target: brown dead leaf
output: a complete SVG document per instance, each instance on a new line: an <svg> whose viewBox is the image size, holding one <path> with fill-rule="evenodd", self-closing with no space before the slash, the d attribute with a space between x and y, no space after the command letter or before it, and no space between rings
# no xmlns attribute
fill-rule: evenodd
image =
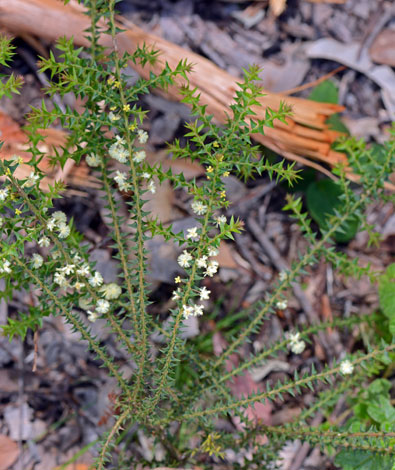
<svg viewBox="0 0 395 470"><path fill-rule="evenodd" d="M144 210L151 214L149 215L154 218L158 218L160 222L165 223L175 219L179 215L175 212L174 199L174 191L169 181L164 181L160 184L156 183L156 192L153 194L149 191L144 194L143 198L147 201L144 206Z"/></svg>
<svg viewBox="0 0 395 470"><path fill-rule="evenodd" d="M322 295L321 303L321 307L323 320L326 322L331 321L333 321L333 317L332 310L330 304L329 298L327 294ZM332 328L328 328L328 332L332 332Z"/></svg>
<svg viewBox="0 0 395 470"><path fill-rule="evenodd" d="M262 386L254 381L252 375L249 371L244 371L243 375L234 377L226 383L230 390L232 395L239 399L247 397L262 390ZM249 405L244 411L245 416L251 421L255 423L259 422L267 425L271 425L271 417L273 406L268 402L256 402L253 406ZM215 332L213 336L213 348L216 356L220 356L227 346L227 342L220 332ZM229 372L239 364L239 358L237 354L231 354L226 361L225 366L226 370ZM233 418L235 425L240 431L245 426L238 417Z"/></svg>
<svg viewBox="0 0 395 470"><path fill-rule="evenodd" d="M178 174L182 173L187 180L195 177L196 178L205 174L204 168L199 164L195 162L190 159L174 159L169 158L168 150L161 150L153 152L148 148L146 149L147 157L147 162L151 165L153 165L160 162L164 171L167 171L170 167L174 174Z"/></svg>
<svg viewBox="0 0 395 470"><path fill-rule="evenodd" d="M286 5L287 0L269 0L269 3L270 9L274 15L275 17L279 16L285 11Z"/></svg>
<svg viewBox="0 0 395 470"><path fill-rule="evenodd" d="M369 50L370 56L373 61L377 63L382 64L388 65L395 68L395 30L386 29L380 33L374 41L372 45Z"/></svg>
<svg viewBox="0 0 395 470"><path fill-rule="evenodd" d="M0 159L8 159L16 155L20 156L26 163L18 166L15 172L16 178L21 179L27 178L31 171L30 166L26 164L31 159L31 154L27 152L28 144L28 136L13 119L0 110L0 139L4 143L0 151ZM48 189L48 185L53 185L55 181L62 180L70 183L76 186L87 187L92 187L96 185L94 178L89 176L89 172L86 165L74 166L74 160L68 160L62 170L59 166L52 167L48 158L44 158L38 167L47 175L41 182L40 186L42 190ZM45 153L48 157L55 155L55 149L59 150L66 143L67 135L64 131L57 129L42 129L38 132L47 138L38 145L39 150Z"/></svg>
<svg viewBox="0 0 395 470"><path fill-rule="evenodd" d="M219 252L218 256L215 258L218 262L220 267L222 268L237 269L239 268L238 264L235 261L233 255L234 250L233 245L227 244L226 242L222 241L220 243Z"/></svg>
<svg viewBox="0 0 395 470"><path fill-rule="evenodd" d="M19 449L17 443L9 438L9 437L4 435L0 435L0 470L6 470L14 464L17 459L19 455Z"/></svg>

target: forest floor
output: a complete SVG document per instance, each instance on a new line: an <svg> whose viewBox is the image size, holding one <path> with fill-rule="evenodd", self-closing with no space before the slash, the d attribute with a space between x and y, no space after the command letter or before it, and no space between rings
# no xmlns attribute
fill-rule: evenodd
<svg viewBox="0 0 395 470"><path fill-rule="evenodd" d="M394 10L390 2L375 0L352 0L336 3L289 0L282 15L276 16L273 11L282 2L255 1L125 0L119 6L122 15L143 29L206 57L236 77L242 77L242 69L253 63L262 67L261 80L268 91L284 92L318 79L342 65L346 66L330 78L337 92L336 101L345 107L340 119L353 135L381 145L386 141L395 104L394 71L395 62L394 37L395 31ZM52 470L76 456L81 449L86 450L65 468L85 470L95 454L95 442L111 421L110 413L114 382L86 350L84 342L61 319L49 317L37 335L37 370L33 373L34 339L30 333L25 340L0 338L0 434L18 443L18 460L11 469ZM243 183L231 176L227 182L227 195L231 202L228 215L236 215L245 221L245 232L221 247L219 274L206 284L213 294L212 314L206 320L191 319L184 334L189 338L211 338L213 351L220 349L224 334L214 326L217 320L233 313L263 297L278 274L279 266L289 264L306 244L295 223L282 209L289 187L273 183L265 176ZM303 278L301 295L289 297L287 309L272 317L254 339L253 347L258 351L268 342L278 339L288 329L357 312L361 315L379 309L377 287L364 278L357 280L337 275L322 259ZM71 183L65 197L57 202L57 207L74 219L76 226L91 244L91 254L106 282L116 281L118 268L108 248L108 230L101 193L95 186ZM268 381L273 383L292 375L295 370L303 371L340 357L358 346L356 335L331 331L313 341L301 355L282 354L236 385L235 395ZM188 109L183 105L153 94L142 98L142 106L150 110L144 126L150 135L147 151L153 161L161 160L176 169L177 163L168 160L165 144L182 135L184 123L190 118ZM367 246L367 233L359 232L347 243L339 244L338 249L382 272L394 257L395 215L392 204L377 203L369 207L368 220L383 237L379 247ZM0 111L23 127L30 106L37 106L45 98L36 64L39 53L32 42L20 37L14 42L17 47L13 70L24 77L25 85L19 97L1 100ZM178 272L176 248L155 239L149 243L152 296L157 302L151 314L158 315L168 308L174 276ZM163 221L174 223L177 232L193 225L186 202L186 194L164 184L150 200L148 209ZM318 450L294 441L283 450L283 470L311 470L333 468L329 459ZM264 413L267 423L278 424L289 422L314 395L308 394L302 398L291 398L267 408ZM146 435L137 433L130 445L133 453L160 466L160 456ZM130 369L127 359L117 347L111 335L98 320L92 329L113 353L125 373ZM29 292L21 292L12 302L0 302L0 325L30 303ZM304 182L294 190L305 196L309 184L321 176L312 169L304 171ZM367 56L371 63L355 66L348 54L351 46L357 47L359 56ZM196 163L177 168L189 178L203 173ZM374 73L382 65L393 75L379 81ZM226 461L231 464L245 457L229 450ZM52 50L55 45L36 37L41 49ZM340 401L333 413L336 418L344 411L345 403ZM296 96L309 97L312 87L299 92Z"/></svg>

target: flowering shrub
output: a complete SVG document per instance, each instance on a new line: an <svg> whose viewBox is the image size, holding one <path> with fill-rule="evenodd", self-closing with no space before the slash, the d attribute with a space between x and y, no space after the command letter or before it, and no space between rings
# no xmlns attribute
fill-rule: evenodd
<svg viewBox="0 0 395 470"><path fill-rule="evenodd" d="M245 73L226 125L220 128L199 102L199 95L187 85L191 66L181 61L174 71L165 66L159 75L151 74L149 80L139 79L132 87L128 86L125 68L129 60L144 66L157 60L156 52L141 46L132 54L118 55L113 1L90 0L84 2L93 23L89 32L90 46L83 55L70 40L59 39L59 62L52 56L41 61L41 72L49 71L53 78L47 91L50 95L72 93L83 100L85 107L81 113L68 107L64 112L56 104L51 112L44 106L33 109L29 118L31 174L25 180L16 179L15 170L21 163L19 156L0 163L0 170L5 179L0 192L2 234L0 272L5 282L4 298L11 298L15 289L34 290L35 301L27 312L3 327L5 334L25 336L29 330L37 330L45 315L61 315L78 332L118 383L120 391L114 411L114 422L102 439L95 468L100 469L116 462L115 437L136 423L165 449L164 462L169 465L195 464L211 468L210 457L217 459L225 458L224 449L250 448L251 460L245 460L244 468L275 461L284 441L296 438L331 449L356 449L388 455L393 453L392 436L384 432L356 431L326 426L312 430L308 422L317 410L329 409L335 398L359 385L388 362L388 353L395 348L394 344L380 344L305 375L296 377L255 394L235 399L228 390L229 381L280 351L302 354L310 336L331 326L345 327L362 322L363 318L354 317L312 326L302 331L290 331L282 339L251 355L230 371L225 368L226 361L253 337L265 320L277 310L287 310L286 292L308 266L324 257L343 273L358 275L370 272L336 250L332 239L352 213L367 228L362 209L380 194L393 163L394 145L389 143L385 160L376 163L361 142L346 141L342 144L360 177L361 190L353 192L342 168L337 169L344 205L328 219L327 228L314 231L300 199L289 197L285 209L291 211L309 242L309 249L300 255L289 270L281 272L270 294L251 309L250 320L218 358L206 357L193 343L181 338L184 320L192 316L204 317L211 291L200 282L219 273L219 264L216 258L221 240L230 239L242 230L242 221L226 217L224 211L229 205L223 179L231 174L244 179L265 173L291 184L298 177L293 165L285 166L283 161L274 164L261 157L259 148L251 143L250 134L261 133L277 119L284 121L290 110L283 104L278 111L268 110L265 121L254 123L252 109L262 92L257 84L258 69L253 67ZM85 160L100 181L105 198L114 250L120 271L118 282L107 284L89 257L89 247L65 213L53 210L53 201L61 196L65 186L58 182L46 192L41 191L40 182L44 176L39 165L44 156L38 145L43 138L36 129L48 127L57 120L70 132L67 146L57 159L62 165L69 159ZM164 88L175 83L178 78L184 79L180 91L196 120L187 124L187 143L183 146L177 141L169 146L174 158L197 159L205 168L205 179L189 181L181 174L164 171L160 164L149 165L143 146L150 136L141 128L146 112L137 105L140 96L155 87ZM149 287L147 283L146 241L157 234L179 245L178 265L185 271L175 279L167 321L162 323L149 314ZM317 396L316 400L294 424L271 426L247 420L245 408L256 403L283 399L283 394L296 394L325 381L332 383L330 391ZM153 192L165 180L190 195L190 210L197 222L184 233L174 233L172 226L165 226L144 211L146 192ZM92 334L89 323L103 318L135 365L132 377L125 378L111 354ZM236 432L217 432L215 417L237 415L244 426ZM180 360L188 362L194 374L181 390L176 386L175 377ZM160 333L164 344L154 359L150 354L150 347ZM128 221L122 217L117 192L121 192L128 205ZM99 45L102 34L111 36L114 48L110 51ZM2 64L10 59L10 45L2 39ZM20 83L10 78L1 92L16 91ZM127 244L123 228L126 222L131 229ZM266 434L268 442L263 446L258 434Z"/></svg>

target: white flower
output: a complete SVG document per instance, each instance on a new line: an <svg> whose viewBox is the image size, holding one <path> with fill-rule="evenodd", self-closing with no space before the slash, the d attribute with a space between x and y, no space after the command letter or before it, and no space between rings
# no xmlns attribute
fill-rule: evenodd
<svg viewBox="0 0 395 470"><path fill-rule="evenodd" d="M208 256L212 256L214 257L218 255L219 253L218 249L212 247L210 248L209 248L208 252Z"/></svg>
<svg viewBox="0 0 395 470"><path fill-rule="evenodd" d="M108 312L110 308L110 304L107 300L101 299L99 299L96 306L96 309L98 313L104 314Z"/></svg>
<svg viewBox="0 0 395 470"><path fill-rule="evenodd" d="M182 311L184 318L188 319L187 318L192 315L193 317L194 313L194 307L192 306L183 305L182 307Z"/></svg>
<svg viewBox="0 0 395 470"><path fill-rule="evenodd" d="M192 227L194 228L188 228L187 231L186 239L191 239L194 241L196 241L200 239L199 235L197 231L197 227Z"/></svg>
<svg viewBox="0 0 395 470"><path fill-rule="evenodd" d="M176 301L180 299L181 295L181 290L179 287L177 290L173 291L171 299L174 301Z"/></svg>
<svg viewBox="0 0 395 470"><path fill-rule="evenodd" d="M74 288L78 291L79 291L83 288L85 287L85 283L82 283L78 281L74 284Z"/></svg>
<svg viewBox="0 0 395 470"><path fill-rule="evenodd" d="M287 272L283 270L284 271L280 271L279 275L279 279L280 281L284 281L286 280L288 276Z"/></svg>
<svg viewBox="0 0 395 470"><path fill-rule="evenodd" d="M221 224L225 224L227 221L226 216L222 215L220 216L218 216L214 218L217 226L219 227Z"/></svg>
<svg viewBox="0 0 395 470"><path fill-rule="evenodd" d="M218 270L219 264L217 261L213 260L210 260L208 264L205 273L206 276L213 277L213 276Z"/></svg>
<svg viewBox="0 0 395 470"><path fill-rule="evenodd" d="M134 153L133 157L133 161L137 163L141 163L146 157L146 152L143 150L142 150L135 153Z"/></svg>
<svg viewBox="0 0 395 470"><path fill-rule="evenodd" d="M206 256L202 256L202 257L196 260L196 264L198 268L206 268L207 266L207 261L208 257Z"/></svg>
<svg viewBox="0 0 395 470"><path fill-rule="evenodd" d="M124 182L126 183L120 183L118 186L121 191L125 191L126 192L131 190L131 185L132 184Z"/></svg>
<svg viewBox="0 0 395 470"><path fill-rule="evenodd" d="M93 154L89 155L88 155L85 160L88 166L93 167L98 167L100 164L100 160L98 156L96 155L91 155Z"/></svg>
<svg viewBox="0 0 395 470"><path fill-rule="evenodd" d="M306 346L306 345L304 341L299 341L292 344L291 345L291 351L295 354L301 354L304 350Z"/></svg>
<svg viewBox="0 0 395 470"><path fill-rule="evenodd" d="M151 174L147 172L145 172L141 174L142 178L146 179L150 179L151 178Z"/></svg>
<svg viewBox="0 0 395 470"><path fill-rule="evenodd" d="M7 198L8 194L8 188L3 188L5 189L0 189L0 200L3 201Z"/></svg>
<svg viewBox="0 0 395 470"><path fill-rule="evenodd" d="M184 250L182 254L178 256L178 263L181 267L186 268L190 266L190 263L192 260L193 259L191 254L186 251L188 250Z"/></svg>
<svg viewBox="0 0 395 470"><path fill-rule="evenodd" d="M64 267L59 269L67 275L69 275L73 273L75 268L75 265L71 264L68 264Z"/></svg>
<svg viewBox="0 0 395 470"><path fill-rule="evenodd" d="M203 315L203 311L204 307L203 305L197 305L197 304L192 308L194 309L193 314L195 316L199 316Z"/></svg>
<svg viewBox="0 0 395 470"><path fill-rule="evenodd" d="M100 290L100 292L102 292L104 296L107 300L110 300L118 298L121 294L122 290L120 286L114 283L110 283L110 284L103 285Z"/></svg>
<svg viewBox="0 0 395 470"><path fill-rule="evenodd" d="M10 269L11 264L8 260L4 260L3 263L3 264L0 268L0 273L10 273L12 272L11 267Z"/></svg>
<svg viewBox="0 0 395 470"><path fill-rule="evenodd" d="M58 238L66 238L69 236L70 232L70 228L67 224L63 223L60 223L58 227L59 232L58 236L60 237Z"/></svg>
<svg viewBox="0 0 395 470"><path fill-rule="evenodd" d="M35 184L38 179L39 181L39 176L37 175L35 175L34 171L31 171L30 175L29 176L25 182L23 183L22 187L26 186L30 187L34 185Z"/></svg>
<svg viewBox="0 0 395 470"><path fill-rule="evenodd" d="M128 151L123 147L126 143L125 141L118 136L116 137L118 141L114 143L110 146L109 151L109 155L121 163L125 163L127 161L128 155Z"/></svg>
<svg viewBox="0 0 395 470"><path fill-rule="evenodd" d="M147 142L148 138L148 133L145 131L140 129L137 131L138 137L138 139L141 144L143 144Z"/></svg>
<svg viewBox="0 0 395 470"><path fill-rule="evenodd" d="M109 116L110 121L113 122L118 121L120 118L120 116L116 115L112 112L110 112L108 116Z"/></svg>
<svg viewBox="0 0 395 470"><path fill-rule="evenodd" d="M75 254L72 259L73 259L74 263L77 264L82 260L81 256L77 254Z"/></svg>
<svg viewBox="0 0 395 470"><path fill-rule="evenodd" d="M345 360L340 363L340 372L344 375L351 375L354 369L354 365L349 360Z"/></svg>
<svg viewBox="0 0 395 470"><path fill-rule="evenodd" d="M76 271L77 275L79 275L85 277L89 277L90 275L90 270L89 265L85 263Z"/></svg>
<svg viewBox="0 0 395 470"><path fill-rule="evenodd" d="M65 213L62 211L55 211L52 215L52 219L57 223L55 224L65 223L67 222L67 218Z"/></svg>
<svg viewBox="0 0 395 470"><path fill-rule="evenodd" d="M97 287L101 286L103 282L103 278L101 274L97 271L96 271L93 276L88 280L89 284L93 287Z"/></svg>
<svg viewBox="0 0 395 470"><path fill-rule="evenodd" d="M41 247L48 247L50 244L50 239L46 236L44 235L43 237L38 240L38 245Z"/></svg>
<svg viewBox="0 0 395 470"><path fill-rule="evenodd" d="M33 253L32 260L33 268L37 269L41 267L43 263L43 257L39 254L35 253L34 255Z"/></svg>
<svg viewBox="0 0 395 470"><path fill-rule="evenodd" d="M131 189L131 185L128 183L126 181L128 177L128 176L125 172L117 171L114 177L114 179L118 185L120 190L123 191L127 191Z"/></svg>
<svg viewBox="0 0 395 470"><path fill-rule="evenodd" d="M127 178L127 174L125 172L117 171L116 172L116 173L114 177L113 177L117 184L121 184L125 182Z"/></svg>
<svg viewBox="0 0 395 470"><path fill-rule="evenodd" d="M201 288L200 288L199 292L200 298L201 301L210 299L209 298L209 296L211 292L212 291L208 290L205 286Z"/></svg>
<svg viewBox="0 0 395 470"><path fill-rule="evenodd" d="M53 231L56 226L56 222L52 217L47 223L47 228L49 231Z"/></svg>
<svg viewBox="0 0 395 470"><path fill-rule="evenodd" d="M155 183L151 180L150 182L149 180L148 186L148 190L153 194L157 193L156 192L156 188Z"/></svg>
<svg viewBox="0 0 395 470"><path fill-rule="evenodd" d="M289 341L291 343L295 343L300 341L300 333L298 332L294 333L286 333L286 337Z"/></svg>
<svg viewBox="0 0 395 470"><path fill-rule="evenodd" d="M54 276L54 282L60 286L65 288L69 285L64 273L60 272L56 272Z"/></svg>
<svg viewBox="0 0 395 470"><path fill-rule="evenodd" d="M287 300L281 300L276 303L276 307L280 310L284 310L286 309L288 304L287 305Z"/></svg>
<svg viewBox="0 0 395 470"><path fill-rule="evenodd" d="M300 334L301 333L298 332L294 333L287 333L286 336L289 341L289 346L291 350L294 354L301 354L304 350L306 346L305 342L304 341L300 339Z"/></svg>
<svg viewBox="0 0 395 470"><path fill-rule="evenodd" d="M205 214L207 210L207 206L200 201L196 201L196 200L192 202L191 207L193 211L194 212L198 215L203 215Z"/></svg>
<svg viewBox="0 0 395 470"><path fill-rule="evenodd" d="M89 310L87 311L88 315L88 320L91 322L95 322L98 318L99 316L97 312L93 312Z"/></svg>

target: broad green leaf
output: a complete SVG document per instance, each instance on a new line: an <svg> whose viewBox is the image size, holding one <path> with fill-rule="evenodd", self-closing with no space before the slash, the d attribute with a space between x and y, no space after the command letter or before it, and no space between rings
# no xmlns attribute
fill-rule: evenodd
<svg viewBox="0 0 395 470"><path fill-rule="evenodd" d="M313 101L329 103L338 104L338 90L332 81L326 80L315 87L310 94L309 99Z"/></svg>
<svg viewBox="0 0 395 470"><path fill-rule="evenodd" d="M308 209L313 219L318 223L321 228L326 229L328 228L327 223L329 216L333 215L336 209L341 208L342 202L340 199L342 192L340 187L336 183L329 179L322 179L322 180L314 182L310 185L306 193L306 201ZM358 219L354 216L350 216L348 220L342 225L341 230L334 233L334 239L339 242L347 242L354 237L358 229L359 224Z"/></svg>
<svg viewBox="0 0 395 470"><path fill-rule="evenodd" d="M382 456L368 451L356 450L343 450L335 457L335 464L339 466L343 470L392 470L393 462L393 456Z"/></svg>

